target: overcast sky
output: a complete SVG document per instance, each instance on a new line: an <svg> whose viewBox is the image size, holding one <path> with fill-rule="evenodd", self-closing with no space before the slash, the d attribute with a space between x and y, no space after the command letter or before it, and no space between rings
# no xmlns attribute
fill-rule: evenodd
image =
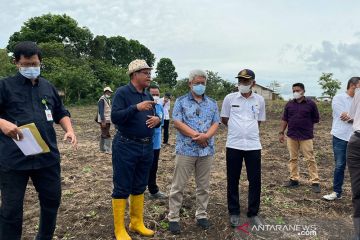
<svg viewBox="0 0 360 240"><path fill-rule="evenodd" d="M357 16L360 8L360 1L290 0L247 1L237 0L183 0L179 1L161 0L152 1L142 0L92 0L33 1L23 0L0 0L2 10L0 16L0 48L5 48L10 35L19 30L25 21L32 17L48 13L59 14L66 14L77 20L80 26L87 26L94 35L119 36L138 40L149 48L155 55L157 60L163 57L172 59L180 78L186 77L191 69L197 68L215 71L225 79L232 81L239 71L244 68L250 68L255 72L257 83L266 86L274 79L283 85L281 92L285 97L290 93L292 83L303 82L306 88L306 94L320 96L322 92L317 82L322 72L333 72L336 78L340 80L345 90L347 80L352 76L360 74L360 22Z"/></svg>

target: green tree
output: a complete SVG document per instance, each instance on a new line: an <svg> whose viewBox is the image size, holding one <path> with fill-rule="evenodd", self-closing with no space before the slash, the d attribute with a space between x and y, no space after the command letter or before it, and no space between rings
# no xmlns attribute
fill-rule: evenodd
<svg viewBox="0 0 360 240"><path fill-rule="evenodd" d="M170 88L174 87L177 83L176 78L177 80L178 75L175 70L175 67L172 62L171 59L167 58L161 58L157 64L156 71L156 81L161 85L166 85L170 87Z"/></svg>
<svg viewBox="0 0 360 240"><path fill-rule="evenodd" d="M15 64L12 63L12 59L11 56L10 58L6 49L0 49L0 79L3 78L10 76L15 74L17 70L16 69Z"/></svg>
<svg viewBox="0 0 360 240"><path fill-rule="evenodd" d="M337 90L341 88L341 82L338 80L333 78L333 73L322 73L321 77L319 78L318 82L323 90L322 96L329 96L332 101L333 98L336 94Z"/></svg>
<svg viewBox="0 0 360 240"><path fill-rule="evenodd" d="M14 47L18 42L23 41L33 41L38 43L57 42L64 44L66 47L71 49L75 54L79 55L83 54L87 54L89 49L88 46L93 37L93 36L89 29L85 27L79 27L77 21L70 17L64 14L60 15L47 14L38 17L34 17L25 22L21 28L19 32L15 32L10 38L7 48L10 51L12 51Z"/></svg>

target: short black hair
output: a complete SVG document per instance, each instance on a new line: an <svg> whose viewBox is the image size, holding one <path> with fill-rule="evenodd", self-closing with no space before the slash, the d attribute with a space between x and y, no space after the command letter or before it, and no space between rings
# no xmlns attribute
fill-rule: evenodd
<svg viewBox="0 0 360 240"><path fill-rule="evenodd" d="M299 87L303 90L305 91L305 88L303 83L296 83L291 86L293 87Z"/></svg>
<svg viewBox="0 0 360 240"><path fill-rule="evenodd" d="M171 93L167 92L165 94L166 97L170 98L171 97Z"/></svg>
<svg viewBox="0 0 360 240"><path fill-rule="evenodd" d="M29 41L23 41L16 44L13 54L14 53L15 60L17 63L20 59L22 55L26 58L29 58L35 55L37 55L40 61L42 60L42 54L40 49L35 42Z"/></svg>
<svg viewBox="0 0 360 240"><path fill-rule="evenodd" d="M347 90L350 88L351 84L355 84L354 85L358 84L359 80L360 82L360 77L353 77L349 79L347 85Z"/></svg>

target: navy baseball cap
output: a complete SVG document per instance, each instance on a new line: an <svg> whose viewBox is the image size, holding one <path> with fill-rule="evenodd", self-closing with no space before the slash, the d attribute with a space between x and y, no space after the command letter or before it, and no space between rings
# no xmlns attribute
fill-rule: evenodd
<svg viewBox="0 0 360 240"><path fill-rule="evenodd" d="M250 79L254 80L255 78L255 74L252 70L248 69L244 69L242 70L238 73L237 77L234 78L237 78Z"/></svg>

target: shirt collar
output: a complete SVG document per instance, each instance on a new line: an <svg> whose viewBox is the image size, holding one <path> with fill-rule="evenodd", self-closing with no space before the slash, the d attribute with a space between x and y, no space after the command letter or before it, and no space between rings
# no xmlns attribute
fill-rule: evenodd
<svg viewBox="0 0 360 240"><path fill-rule="evenodd" d="M138 92L134 85L131 83L131 80L128 85L130 88L131 92L140 94L145 95L146 95L146 89L144 89L142 93Z"/></svg>
<svg viewBox="0 0 360 240"><path fill-rule="evenodd" d="M304 98L301 102L297 102L296 99L293 99L293 102L296 103L301 104L302 103L306 103L310 100L305 97Z"/></svg>
<svg viewBox="0 0 360 240"><path fill-rule="evenodd" d="M194 99L194 95L193 97L191 90L188 94L188 98L191 100L197 101ZM201 95L203 96L203 100L201 101L206 101L207 100L207 96L205 94Z"/></svg>
<svg viewBox="0 0 360 240"><path fill-rule="evenodd" d="M25 77L19 72L18 72L16 76L20 81L20 83L24 84L23 85L27 83L30 83L32 86L32 81L29 79ZM39 86L40 82L40 79L41 77L39 76L36 80L36 82Z"/></svg>
<svg viewBox="0 0 360 240"><path fill-rule="evenodd" d="M243 96L242 95L240 92L237 92L237 96L238 98L242 98L246 99L253 98L255 97L254 92L251 92L251 95L247 98L246 98Z"/></svg>

